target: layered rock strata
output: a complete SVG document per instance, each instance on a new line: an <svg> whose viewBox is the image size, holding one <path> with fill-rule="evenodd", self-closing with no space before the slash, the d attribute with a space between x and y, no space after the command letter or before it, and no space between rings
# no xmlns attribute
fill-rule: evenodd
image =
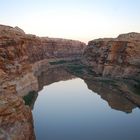
<svg viewBox="0 0 140 140"><path fill-rule="evenodd" d="M5 92L12 93L11 92L15 93L16 92L22 96L22 95L27 93L32 90L38 90L37 79L34 75L34 73L46 68L50 59L52 61L63 60L70 60L79 58L81 56L86 45L83 43L79 41L70 40L44 37L38 37L34 35L25 34L24 31L17 27L14 28L12 27L0 25L0 92L4 93Z"/></svg>
<svg viewBox="0 0 140 140"><path fill-rule="evenodd" d="M91 41L88 43L88 47L85 49L84 54L83 62L87 65L92 67L92 70L97 74L104 77L123 78L128 78L133 79L140 80L140 34L138 33L130 33L126 34L120 35L116 38L111 38L99 39Z"/></svg>
<svg viewBox="0 0 140 140"><path fill-rule="evenodd" d="M27 106L25 106L23 100L19 96L12 94L6 94L2 93L1 95L0 93L0 140L34 140L35 138L33 127L33 123L32 114L30 108Z"/></svg>

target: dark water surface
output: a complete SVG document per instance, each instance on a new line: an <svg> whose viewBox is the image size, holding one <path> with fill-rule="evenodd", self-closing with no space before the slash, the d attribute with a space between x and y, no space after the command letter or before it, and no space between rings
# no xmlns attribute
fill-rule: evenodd
<svg viewBox="0 0 140 140"><path fill-rule="evenodd" d="M129 97L133 99L137 98L130 95L126 97L110 86L104 88L104 84L99 83L99 84L89 82L78 78L62 81L53 79L57 78L52 73L53 78L49 79L55 81L60 81L55 83L51 82L46 86L40 91L36 101L34 105L33 112L34 123L36 138L38 140L140 140L140 111L136 104L131 101L127 98Z"/></svg>

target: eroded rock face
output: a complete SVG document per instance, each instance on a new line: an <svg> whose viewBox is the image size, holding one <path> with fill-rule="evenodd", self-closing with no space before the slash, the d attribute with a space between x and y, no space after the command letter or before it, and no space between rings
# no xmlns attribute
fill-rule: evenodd
<svg viewBox="0 0 140 140"><path fill-rule="evenodd" d="M31 90L38 90L37 79L38 78L34 77L34 73L39 71L43 69L41 68L46 68L49 60L53 60L53 61L61 59L62 60L69 60L76 59L81 56L86 45L83 43L79 41L70 40L44 37L38 37L34 35L25 34L23 30L18 27L13 28L13 27L6 26L0 25L0 92L10 92L17 93L23 95L22 93L26 93L30 91ZM20 91L24 91L22 92L20 93ZM32 89L29 88L32 87Z"/></svg>
<svg viewBox="0 0 140 140"><path fill-rule="evenodd" d="M23 101L22 98L18 97L17 95L11 94L6 94L2 93L4 94L0 94L0 140L34 140L35 138L33 126L33 122L32 115L30 108L27 106L25 106Z"/></svg>
<svg viewBox="0 0 140 140"><path fill-rule="evenodd" d="M88 47L85 49L83 62L87 65L93 67L93 71L100 75L104 77L127 78L132 78L138 80L140 80L140 34L138 33L131 33L127 34L119 35L118 38L114 39L100 39L91 41L88 43Z"/></svg>

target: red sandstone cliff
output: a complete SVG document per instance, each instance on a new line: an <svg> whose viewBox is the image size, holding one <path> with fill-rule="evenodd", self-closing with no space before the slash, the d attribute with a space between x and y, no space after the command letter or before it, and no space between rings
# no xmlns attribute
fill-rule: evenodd
<svg viewBox="0 0 140 140"><path fill-rule="evenodd" d="M104 77L126 78L130 78L138 80L140 80L140 34L138 33L129 33L127 34L119 35L118 38L114 39L99 39L91 41L88 43L88 47L85 50L84 55L84 59L83 61L86 65L91 66L93 71L100 75Z"/></svg>

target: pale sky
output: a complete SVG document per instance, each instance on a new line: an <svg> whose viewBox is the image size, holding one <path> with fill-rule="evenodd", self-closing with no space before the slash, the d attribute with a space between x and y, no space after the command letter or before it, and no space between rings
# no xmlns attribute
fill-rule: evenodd
<svg viewBox="0 0 140 140"><path fill-rule="evenodd" d="M23 29L27 33L34 34L40 36L45 36L61 38L65 38L79 40L86 42L96 38L105 37L116 37L118 34L130 32L140 32L140 0L0 0L0 24L8 25L13 26L18 26Z"/></svg>

